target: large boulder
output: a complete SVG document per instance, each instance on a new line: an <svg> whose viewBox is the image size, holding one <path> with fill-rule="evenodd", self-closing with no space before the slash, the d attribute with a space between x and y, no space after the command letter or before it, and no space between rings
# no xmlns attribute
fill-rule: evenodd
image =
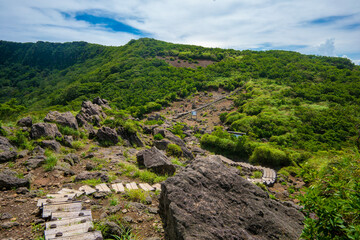
<svg viewBox="0 0 360 240"><path fill-rule="evenodd" d="M190 150L187 148L185 142L179 137L175 135L171 132L165 129L159 128L158 128L154 130L154 135L159 134L168 139L172 142L179 146L182 150L184 157L188 158L189 159L193 159L194 157Z"/></svg>
<svg viewBox="0 0 360 240"><path fill-rule="evenodd" d="M30 117L26 117L21 119L17 122L17 124L18 126L23 127L31 127L32 125L32 118Z"/></svg>
<svg viewBox="0 0 360 240"><path fill-rule="evenodd" d="M117 134L122 138L129 141L131 145L135 145L139 147L143 147L144 145L140 138L138 136L136 132L131 132L126 129L122 127L119 127L117 130Z"/></svg>
<svg viewBox="0 0 360 240"><path fill-rule="evenodd" d="M255 185L242 178L236 168L227 168L220 160L207 158L197 158L194 162L181 172L163 182L160 198L160 213L167 238L172 240L219 239L248 239L253 240L282 239L298 239L303 229L303 215L296 209L282 204L269 198L268 194Z"/></svg>
<svg viewBox="0 0 360 240"><path fill-rule="evenodd" d="M110 109L110 106L108 104L108 100L104 99L99 98L101 97L97 97L93 99L93 104L96 104L102 107L104 107L108 109Z"/></svg>
<svg viewBox="0 0 360 240"><path fill-rule="evenodd" d="M24 164L28 170L36 169L37 168L44 164L46 160L46 157L42 155L37 155L39 156L34 156L28 159Z"/></svg>
<svg viewBox="0 0 360 240"><path fill-rule="evenodd" d="M27 178L18 178L16 172L8 170L5 170L0 173L0 190L4 190L2 189L9 190L14 188L25 187L29 187L30 185L29 179Z"/></svg>
<svg viewBox="0 0 360 240"><path fill-rule="evenodd" d="M137 153L137 161L140 166L144 166L148 169L160 174L164 174L173 175L175 171L175 167L166 156L165 154L164 154L159 150L155 147L150 148L152 149L146 149L141 151Z"/></svg>
<svg viewBox="0 0 360 240"><path fill-rule="evenodd" d="M64 126L67 126L77 130L78 128L78 124L75 117L70 113L72 112L67 112L61 113L57 111L50 111L46 116L44 119L45 122L54 122Z"/></svg>
<svg viewBox="0 0 360 240"><path fill-rule="evenodd" d="M11 144L9 140L5 137L0 136L0 150L4 150L2 151L9 150L15 150L16 148Z"/></svg>
<svg viewBox="0 0 360 240"><path fill-rule="evenodd" d="M10 161L15 160L17 155L16 149L17 148L13 146L7 138L0 136L0 163Z"/></svg>
<svg viewBox="0 0 360 240"><path fill-rule="evenodd" d="M118 136L115 130L111 128L107 127L102 127L102 128L98 130L96 136L100 143L106 143L106 145L113 145L117 144L119 140L118 141Z"/></svg>
<svg viewBox="0 0 360 240"><path fill-rule="evenodd" d="M97 125L99 125L101 118L106 118L106 114L102 111L102 107L100 105L92 103L91 101L84 101L82 104L82 106L81 111L77 114L76 118L78 123L82 126L82 125L86 125L88 123L94 123Z"/></svg>
<svg viewBox="0 0 360 240"><path fill-rule="evenodd" d="M50 123L35 123L37 124L33 124L31 130L31 137L34 139L40 138L42 137L54 139L56 137L57 137L61 138L62 136L58 129L56 124Z"/></svg>
<svg viewBox="0 0 360 240"><path fill-rule="evenodd" d="M60 142L59 144L57 141L53 140L43 140L41 143L41 145L42 147L50 149L56 152L59 152L61 148Z"/></svg>

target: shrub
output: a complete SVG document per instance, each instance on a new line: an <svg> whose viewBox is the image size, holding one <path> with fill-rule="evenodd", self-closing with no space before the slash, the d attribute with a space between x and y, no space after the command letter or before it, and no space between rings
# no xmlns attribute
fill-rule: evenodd
<svg viewBox="0 0 360 240"><path fill-rule="evenodd" d="M163 135L159 133L157 134L155 134L154 137L155 140L161 140L165 137L161 136Z"/></svg>
<svg viewBox="0 0 360 240"><path fill-rule="evenodd" d="M251 178L262 178L262 174L263 175L261 171L254 171L252 174Z"/></svg>
<svg viewBox="0 0 360 240"><path fill-rule="evenodd" d="M84 148L85 144L80 141L74 141L71 143L72 147L73 148L77 150L79 150L83 148Z"/></svg>
<svg viewBox="0 0 360 240"><path fill-rule="evenodd" d="M256 147L249 160L250 160L251 163L258 164L266 166L275 167L287 166L291 163L290 159L287 157L286 153L269 145L264 145Z"/></svg>
<svg viewBox="0 0 360 240"><path fill-rule="evenodd" d="M45 163L43 166L45 170L46 171L50 171L54 169L54 168L57 164L58 159L57 158L55 155L52 154L46 158Z"/></svg>
<svg viewBox="0 0 360 240"><path fill-rule="evenodd" d="M133 189L129 190L126 190L125 193L125 198L126 198L130 201L137 202L146 203L146 195L145 191L144 191L140 189Z"/></svg>
<svg viewBox="0 0 360 240"><path fill-rule="evenodd" d="M27 132L22 132L21 130L17 130L15 133L15 136L13 136L9 137L9 140L18 147L22 149L26 149L31 150L34 148L29 140L29 133Z"/></svg>
<svg viewBox="0 0 360 240"><path fill-rule="evenodd" d="M180 157L182 154L183 153L180 147L181 146L179 146L175 144L169 144L167 147L166 151L169 155L177 157Z"/></svg>

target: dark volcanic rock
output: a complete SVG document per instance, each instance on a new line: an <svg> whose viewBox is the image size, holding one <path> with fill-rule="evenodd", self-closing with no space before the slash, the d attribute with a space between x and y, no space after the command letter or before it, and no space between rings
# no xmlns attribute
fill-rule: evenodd
<svg viewBox="0 0 360 240"><path fill-rule="evenodd" d="M46 116L44 120L46 122L53 122L76 129L78 129L78 124L75 117L69 112L61 113L57 111L50 111Z"/></svg>
<svg viewBox="0 0 360 240"><path fill-rule="evenodd" d="M140 166L144 166L149 169L150 169L155 172L160 174L164 174L173 175L175 171L175 167L163 153L155 147L150 148L152 149L146 149L137 153L137 161Z"/></svg>
<svg viewBox="0 0 360 240"><path fill-rule="evenodd" d="M62 136L57 127L56 124L50 123L36 123L38 124L33 124L31 130L31 136L33 139L42 138L40 137L50 138L54 139L56 137L60 137L61 138Z"/></svg>
<svg viewBox="0 0 360 240"><path fill-rule="evenodd" d="M121 136L121 138L125 139L129 141L131 145L135 145L134 144L139 147L143 147L144 145L143 143L137 135L137 133L130 132L124 128L123 127L119 127L117 130L117 134Z"/></svg>
<svg viewBox="0 0 360 240"><path fill-rule="evenodd" d="M4 170L4 171L0 173L0 190L3 189L9 189L23 187L29 187L30 185L29 179L27 178L19 178L16 176L17 174L16 172L8 170Z"/></svg>
<svg viewBox="0 0 360 240"><path fill-rule="evenodd" d="M32 118L30 117L26 117L21 119L17 122L17 124L18 126L23 127L31 127L32 125Z"/></svg>
<svg viewBox="0 0 360 240"><path fill-rule="evenodd" d="M108 100L104 99L99 98L101 97L95 97L97 98L93 99L93 104L96 104L102 107L104 107L110 109L110 106L108 104Z"/></svg>
<svg viewBox="0 0 360 240"><path fill-rule="evenodd" d="M76 176L75 181L80 181L92 179L96 179L100 178L102 182L106 182L110 179L109 178L106 174L98 172L92 172L84 171L82 172Z"/></svg>
<svg viewBox="0 0 360 240"><path fill-rule="evenodd" d="M17 149L13 146L12 145L8 139L4 137L0 136L0 150L6 151L7 150L14 150Z"/></svg>
<svg viewBox="0 0 360 240"><path fill-rule="evenodd" d="M97 135L96 135L99 141L103 142L112 143L114 145L118 143L118 138L117 134L115 130L108 127L102 127L102 128L98 130Z"/></svg>
<svg viewBox="0 0 360 240"><path fill-rule="evenodd" d="M57 141L53 140L44 140L41 142L41 146L45 148L48 148L56 152L59 152L61 148L60 142L59 144Z"/></svg>
<svg viewBox="0 0 360 240"><path fill-rule="evenodd" d="M278 239L298 239L303 229L303 215L294 208L286 206L269 198L267 193L260 188L239 176L236 168L227 168L221 161L203 158L198 158L183 171L174 176L167 179L162 185L160 200L160 213L168 239L174 240L217 239L249 239L253 240Z"/></svg>
<svg viewBox="0 0 360 240"><path fill-rule="evenodd" d="M7 138L0 136L0 163L10 161L15 160L17 156L16 148L13 146L11 144Z"/></svg>
<svg viewBox="0 0 360 240"><path fill-rule="evenodd" d="M171 144L171 142L170 141L166 139L161 139L163 140L155 140L154 142L154 146L158 148L160 150L166 150L169 144Z"/></svg>
<svg viewBox="0 0 360 240"><path fill-rule="evenodd" d="M76 154L71 153L67 154L64 158L64 162L66 162L70 164L72 166L73 166L78 163L80 162L80 161L79 157Z"/></svg>
<svg viewBox="0 0 360 240"><path fill-rule="evenodd" d="M46 157L42 155L37 155L39 156L34 156L29 159L25 162L25 165L29 170L34 169L40 167L44 162L45 164L45 159Z"/></svg>
<svg viewBox="0 0 360 240"><path fill-rule="evenodd" d="M68 147L72 147L73 137L74 136L65 135L62 141L62 143L63 145Z"/></svg>
<svg viewBox="0 0 360 240"><path fill-rule="evenodd" d="M102 111L102 107L89 101L85 101L82 103L82 107L81 110L77 116L76 115L76 119L79 125L85 125L88 123L94 123L95 121L98 122L100 118L101 117L106 118L106 114Z"/></svg>

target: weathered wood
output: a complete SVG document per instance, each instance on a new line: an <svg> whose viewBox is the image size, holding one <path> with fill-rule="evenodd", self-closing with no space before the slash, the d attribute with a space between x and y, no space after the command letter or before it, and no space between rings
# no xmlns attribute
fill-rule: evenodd
<svg viewBox="0 0 360 240"><path fill-rule="evenodd" d="M72 189L64 188L62 189L57 193L62 194L75 194L76 197L78 197L82 195L83 193L84 195L84 192Z"/></svg>
<svg viewBox="0 0 360 240"><path fill-rule="evenodd" d="M77 225L63 226L57 228L51 229L49 229L44 231L45 237L46 240L48 239L55 238L56 234L58 233L62 233L62 237L72 236L88 232L88 231L90 227L93 228L93 223L91 222L85 222L87 223L75 224Z"/></svg>
<svg viewBox="0 0 360 240"><path fill-rule="evenodd" d="M131 182L130 185L133 190L134 190L138 189L137 184L135 182Z"/></svg>
<svg viewBox="0 0 360 240"><path fill-rule="evenodd" d="M101 183L103 184L100 184L96 186L95 185L96 190L98 190L100 192L111 192L111 190L105 183Z"/></svg>
<svg viewBox="0 0 360 240"><path fill-rule="evenodd" d="M132 185L131 187L130 183L128 183L125 185L128 190L132 190Z"/></svg>
<svg viewBox="0 0 360 240"><path fill-rule="evenodd" d="M152 185L152 189L153 188L156 190L161 191L161 184L159 183Z"/></svg>
<svg viewBox="0 0 360 240"><path fill-rule="evenodd" d="M145 191L152 191L155 189L147 183L140 183L139 185L141 189L143 189Z"/></svg>
<svg viewBox="0 0 360 240"><path fill-rule="evenodd" d="M66 237L63 237L49 238L49 240L103 240L102 235L100 231L96 231L92 232L89 232L75 235Z"/></svg>
<svg viewBox="0 0 360 240"><path fill-rule="evenodd" d="M93 188L89 186L85 185L81 187L80 186L79 190L85 192L86 195L89 195L97 191L96 190L96 189Z"/></svg>
<svg viewBox="0 0 360 240"><path fill-rule="evenodd" d="M43 207L41 206L50 204L59 203L65 203L70 201L72 200L67 197L63 197L65 198L58 198L50 199L52 198L46 199L39 199L37 203L37 207Z"/></svg>
<svg viewBox="0 0 360 240"><path fill-rule="evenodd" d="M81 223L87 222L91 222L92 220L92 216L86 216L84 217L78 217L70 219L58 220L57 220L46 222L46 229L50 228L51 225L55 224L56 226L55 228L62 226L68 226Z"/></svg>
<svg viewBox="0 0 360 240"><path fill-rule="evenodd" d="M62 198L66 197L70 199L71 199L75 198L76 194L75 193L69 194L71 193L56 193L54 194L48 194L45 196L49 199Z"/></svg>
<svg viewBox="0 0 360 240"><path fill-rule="evenodd" d="M91 210L81 210L79 211L71 211L67 212L61 211L52 212L51 215L51 220L61 220L80 217L92 216L91 214Z"/></svg>
<svg viewBox="0 0 360 240"><path fill-rule="evenodd" d="M80 202L76 202L72 203L62 203L58 204L44 205L43 208L42 218L48 218L50 215L51 217L52 212L61 211L67 212L78 211L82 209L82 203Z"/></svg>
<svg viewBox="0 0 360 240"><path fill-rule="evenodd" d="M125 191L124 187L122 183L118 183L116 184L112 184L112 188L117 192L115 193L124 192Z"/></svg>

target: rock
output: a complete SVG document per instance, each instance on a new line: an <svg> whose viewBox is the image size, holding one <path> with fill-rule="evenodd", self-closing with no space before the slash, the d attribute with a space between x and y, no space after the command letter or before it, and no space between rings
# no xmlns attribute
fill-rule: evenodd
<svg viewBox="0 0 360 240"><path fill-rule="evenodd" d="M147 205L151 205L152 203L152 198L149 196L147 196L145 200L145 202Z"/></svg>
<svg viewBox="0 0 360 240"><path fill-rule="evenodd" d="M0 214L0 220L12 219L11 218L13 217L12 214L5 212L7 213L4 213Z"/></svg>
<svg viewBox="0 0 360 240"><path fill-rule="evenodd" d="M137 157L137 161L140 166L145 166L146 168L151 170L159 174L164 174L173 175L175 172L175 167L165 155L159 150L155 147L150 148L152 149L146 149L141 151L136 155Z"/></svg>
<svg viewBox="0 0 360 240"><path fill-rule="evenodd" d="M166 150L168 145L171 144L171 143L172 142L167 139L162 139L160 140L155 140L154 142L154 146L160 150Z"/></svg>
<svg viewBox="0 0 360 240"><path fill-rule="evenodd" d="M44 149L39 146L36 146L32 151L31 153L34 155L44 155L45 151Z"/></svg>
<svg viewBox="0 0 360 240"><path fill-rule="evenodd" d="M23 158L29 154L29 150L23 150L19 152L18 151L17 157L19 158Z"/></svg>
<svg viewBox="0 0 360 240"><path fill-rule="evenodd" d="M129 205L133 207L138 210L143 210L147 208L144 204L136 202L129 202Z"/></svg>
<svg viewBox="0 0 360 240"><path fill-rule="evenodd" d="M205 155L206 153L206 151L198 147L194 147L193 149L192 147L192 151L194 155Z"/></svg>
<svg viewBox="0 0 360 240"><path fill-rule="evenodd" d="M25 165L29 170L34 169L40 167L44 162L45 164L45 161L46 157L42 155L37 155L39 156L34 156L28 159L25 163Z"/></svg>
<svg viewBox="0 0 360 240"><path fill-rule="evenodd" d="M0 190L4 189L8 189L23 187L29 187L30 185L29 179L27 178L18 178L16 172L8 170L5 170L0 173Z"/></svg>
<svg viewBox="0 0 360 240"><path fill-rule="evenodd" d="M106 118L106 114L104 113L103 112L101 106L100 106L89 101L85 101L82 103L82 107L80 112L76 115L76 119L79 125L84 125L88 123L92 123L96 120L97 121L101 118L99 117Z"/></svg>
<svg viewBox="0 0 360 240"><path fill-rule="evenodd" d="M11 221L9 222L5 222L0 224L0 228L8 229L16 226L19 226L19 224L20 223Z"/></svg>
<svg viewBox="0 0 360 240"><path fill-rule="evenodd" d="M69 168L60 166L55 166L54 170L57 170L63 172L63 174L65 177L68 176L74 176L75 174L75 172Z"/></svg>
<svg viewBox="0 0 360 240"><path fill-rule="evenodd" d="M67 112L61 113L57 111L50 111L46 116L44 119L44 122L54 122L64 126L67 126L77 130L78 128L78 124L75 117L73 116L71 112Z"/></svg>
<svg viewBox="0 0 360 240"><path fill-rule="evenodd" d="M153 134L154 129L158 128L160 126L158 125L144 125L142 126L143 132L143 133L148 134Z"/></svg>
<svg viewBox="0 0 360 240"><path fill-rule="evenodd" d="M131 132L124 128L123 127L119 127L117 130L117 134L122 138L129 141L131 145L135 145L139 147L143 147L144 145L143 143L138 136L136 132Z"/></svg>
<svg viewBox="0 0 360 240"><path fill-rule="evenodd" d="M44 140L41 143L41 145L43 148L47 148L53 150L55 152L59 152L61 148L60 142L59 144L56 140Z"/></svg>
<svg viewBox="0 0 360 240"><path fill-rule="evenodd" d="M114 222L106 221L103 226L105 227L103 228L107 230L106 233L109 236L114 236L112 235L118 236L122 236L123 234L123 227L121 227L117 224Z"/></svg>
<svg viewBox="0 0 360 240"><path fill-rule="evenodd" d="M151 121L154 120L159 121L160 120L164 120L164 119L160 114L156 113L156 114L148 116L147 120Z"/></svg>
<svg viewBox="0 0 360 240"><path fill-rule="evenodd" d="M162 240L158 237L147 237L149 238L145 238L144 240Z"/></svg>
<svg viewBox="0 0 360 240"><path fill-rule="evenodd" d="M29 189L25 187L21 187L17 189L16 192L18 194L25 194L29 193Z"/></svg>
<svg viewBox="0 0 360 240"><path fill-rule="evenodd" d="M0 136L0 150L7 151L11 151L16 150L16 146L15 148L6 137L4 137Z"/></svg>
<svg viewBox="0 0 360 240"><path fill-rule="evenodd" d="M38 124L33 124L31 130L31 137L34 139L40 138L42 137L54 139L57 137L61 138L62 136L57 127L56 124L50 123L36 123Z"/></svg>
<svg viewBox="0 0 360 240"><path fill-rule="evenodd" d="M13 151L5 150L6 151L0 150L0 163L11 161L15 160L17 156L17 152Z"/></svg>
<svg viewBox="0 0 360 240"><path fill-rule="evenodd" d="M109 212L110 214L114 214L120 211L122 208L120 205L116 205L118 206L113 206L109 207Z"/></svg>
<svg viewBox="0 0 360 240"><path fill-rule="evenodd" d="M73 166L78 163L80 162L80 161L79 157L76 154L71 153L67 154L64 158L64 162L66 162L70 164L72 166Z"/></svg>
<svg viewBox="0 0 360 240"><path fill-rule="evenodd" d="M87 163L85 168L86 168L87 171L90 171L95 169L96 167L96 165L95 164L90 162L91 163Z"/></svg>
<svg viewBox="0 0 360 240"><path fill-rule="evenodd" d="M96 104L102 107L104 107L110 109L110 105L109 107L108 102L106 99L102 99L99 97L95 97L97 98L93 99L93 104Z"/></svg>
<svg viewBox="0 0 360 240"><path fill-rule="evenodd" d="M107 197L107 195L111 194L107 192L95 192L94 194L93 192L93 197L99 199L99 198L103 198Z"/></svg>
<svg viewBox="0 0 360 240"><path fill-rule="evenodd" d="M255 239L263 240L268 239L298 239L303 229L303 215L294 208L285 206L280 203L269 198L268 194L258 187L239 176L236 169L227 167L219 160L208 158L197 158L194 162L181 172L163 182L159 203L160 214L167 238L172 240L183 239Z"/></svg>
<svg viewBox="0 0 360 240"><path fill-rule="evenodd" d="M134 221L132 217L128 216L124 216L123 219L124 222L129 223L133 223Z"/></svg>
<svg viewBox="0 0 360 240"><path fill-rule="evenodd" d="M32 125L32 118L28 116L28 117L23 118L18 121L17 124L18 126L23 127L31 127Z"/></svg>
<svg viewBox="0 0 360 240"><path fill-rule="evenodd" d="M92 179L96 179L100 178L102 182L106 182L110 179L109 178L106 174L99 172L92 172L84 171L82 172L76 176L75 181L82 181Z"/></svg>
<svg viewBox="0 0 360 240"><path fill-rule="evenodd" d="M96 136L100 142L103 142L114 145L118 143L118 138L117 134L115 130L108 127L101 127L103 128L99 129Z"/></svg>
<svg viewBox="0 0 360 240"><path fill-rule="evenodd" d="M68 135L65 135L63 139L62 144L67 147L71 147L70 148L72 147L73 137Z"/></svg>
<svg viewBox="0 0 360 240"><path fill-rule="evenodd" d="M154 214L158 214L159 210L159 208L157 207L149 207L148 209L149 213Z"/></svg>

